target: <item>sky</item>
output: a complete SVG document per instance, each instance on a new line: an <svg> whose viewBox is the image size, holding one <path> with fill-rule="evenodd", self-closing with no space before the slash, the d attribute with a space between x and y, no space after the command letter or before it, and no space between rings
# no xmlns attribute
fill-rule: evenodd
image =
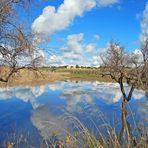
<svg viewBox="0 0 148 148"><path fill-rule="evenodd" d="M41 48L37 51L44 57L44 65L53 65L57 66L62 65L70 65L93 66L98 66L101 64L100 53L105 50L108 45L109 41L113 40L120 42L124 46L126 51L131 53L137 51L144 42L148 34L148 0L50 0L42 1L37 0L36 5L32 5L31 14L29 20L31 31L40 34L37 40L37 46Z"/></svg>

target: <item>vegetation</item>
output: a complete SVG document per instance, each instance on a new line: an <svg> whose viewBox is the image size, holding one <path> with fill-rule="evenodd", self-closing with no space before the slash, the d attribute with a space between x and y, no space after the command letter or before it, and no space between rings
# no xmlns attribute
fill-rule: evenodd
<svg viewBox="0 0 148 148"><path fill-rule="evenodd" d="M20 69L19 71L11 76L9 80L6 84L4 83L0 83L0 86L8 86L25 85L46 84L50 82L61 80L67 80L84 81L91 81L110 82L116 82L115 80L111 78L108 74L109 70L106 68L101 67L99 68L86 68L88 67L82 68L76 68L70 69L63 67L39 67L41 68L33 69L33 70L29 68ZM8 67L0 67L1 73L2 74L7 73ZM146 86L145 88L144 88L140 86L137 86L141 89L143 89L147 90ZM131 68L126 68L126 70L127 72L131 70ZM123 82L126 83L126 80L124 79L123 78Z"/></svg>
<svg viewBox="0 0 148 148"><path fill-rule="evenodd" d="M66 116L68 117L65 117L66 121L72 123L75 130L74 134L70 134L68 131L66 137L58 141L56 141L56 144L62 147L67 147L67 148L71 147L76 148L76 147L89 148L111 148L109 147L118 148L123 148L121 147L128 148L133 148L131 147L138 148L143 148L147 147L148 143L148 136L145 131L139 128L136 129L138 133L137 137L133 135L133 131L131 126L127 118L127 107L126 109L122 107L121 120L121 124L122 126L120 130L118 135L116 131L115 132L116 129L111 127L109 123L106 121L105 120L105 115L104 117L103 113L98 113L96 119L97 120L101 120L103 121L103 125L96 125L94 121L89 117L86 116L85 118L87 118L91 120L94 125L95 129L94 132L93 132L86 127L79 119L75 117L70 114L66 113ZM101 132L100 127L104 128L103 133Z"/></svg>

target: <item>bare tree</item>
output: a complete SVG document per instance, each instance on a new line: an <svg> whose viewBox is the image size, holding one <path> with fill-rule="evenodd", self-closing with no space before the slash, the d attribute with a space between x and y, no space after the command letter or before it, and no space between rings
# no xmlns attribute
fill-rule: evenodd
<svg viewBox="0 0 148 148"><path fill-rule="evenodd" d="M148 89L148 39L147 39L144 46L143 46L141 50L143 57L143 64L144 62L142 72L143 76L145 79L144 83L145 83L146 88Z"/></svg>
<svg viewBox="0 0 148 148"><path fill-rule="evenodd" d="M27 29L25 30L24 26L19 21L15 7L19 5L28 8L29 5L31 0L1 0L0 5L0 81L4 82L8 82L11 76L15 73L24 68L32 69L36 69L36 63L39 59L39 57L35 57L35 59L33 55L35 50L32 43L33 41L34 35L27 31Z"/></svg>
<svg viewBox="0 0 148 148"><path fill-rule="evenodd" d="M146 86L147 80L148 82L147 75L147 45L141 50L143 57L139 57L139 55L131 54L126 53L124 47L123 47L118 43L114 42L110 42L109 46L107 49L107 51L100 55L103 62L103 70L104 68L103 76L109 76L118 83L119 83L121 92L122 92L123 98L123 103L126 105L127 102L131 100L133 92L136 87L141 87ZM125 83L127 83L129 85L130 89L128 93L125 90L124 82Z"/></svg>

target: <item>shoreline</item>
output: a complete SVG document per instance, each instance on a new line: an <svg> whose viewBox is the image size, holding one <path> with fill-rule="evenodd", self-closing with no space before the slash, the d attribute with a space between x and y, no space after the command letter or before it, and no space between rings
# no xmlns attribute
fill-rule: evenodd
<svg viewBox="0 0 148 148"><path fill-rule="evenodd" d="M80 82L87 81L95 81L107 83L117 83L109 77L103 77L97 73L91 73L91 70L88 74L88 72L84 73L76 73L69 71L58 71L42 70L38 70L37 72L26 70L28 69L24 69L20 71L19 72L14 74L9 81L10 82L4 83L6 82L0 82L0 88L14 87L25 86L36 86L45 85L51 83L53 83L57 81L82 81ZM141 90L148 91L147 89L139 88Z"/></svg>
<svg viewBox="0 0 148 148"><path fill-rule="evenodd" d="M77 75L73 73L67 72L58 71L56 72L52 72L48 70L43 70L38 73L38 74L31 71L25 70L21 70L20 72L15 74L9 81L10 82L4 83L6 82L0 82L0 88L12 87L23 86L29 86L44 85L50 83L52 83L56 81L92 81L105 82L109 82L116 83L111 78L107 78L99 76L98 77L93 75L85 76L81 75Z"/></svg>
<svg viewBox="0 0 148 148"><path fill-rule="evenodd" d="M38 80L31 82L33 81L24 82L20 82L10 83L12 82L4 83L0 83L0 88L14 87L25 86L39 86L48 84L53 83L57 81L65 81L69 82L68 81L72 82L76 81L74 82L94 82L96 81L102 83L100 82L105 83L115 83L117 82L109 81L104 81L101 79L95 79L91 78L89 79L73 78L67 78L69 77L65 78L56 79L48 80Z"/></svg>

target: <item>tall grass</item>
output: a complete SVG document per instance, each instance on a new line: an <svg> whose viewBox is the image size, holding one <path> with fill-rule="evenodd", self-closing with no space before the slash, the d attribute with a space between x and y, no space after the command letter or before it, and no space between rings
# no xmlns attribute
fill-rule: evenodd
<svg viewBox="0 0 148 148"><path fill-rule="evenodd" d="M98 111L97 112L97 117L95 113L95 118L92 118L92 116L87 114L84 115L86 119L85 121L91 122L91 127L89 128L87 124L86 124L79 118L73 114L67 111L65 111L65 113L62 119L63 120L69 125L69 130L65 129L62 127L60 127L65 134L61 137L57 134L62 134L60 133L54 134L48 140L48 145L52 145L53 148L59 147L60 148L147 148L148 144L148 135L141 130L141 133L138 128L138 137L134 136L132 131L130 131L129 125L127 118L127 114L122 110L121 124L122 126L120 133L120 134L117 133L115 128L111 127L111 126L105 117L105 116L102 112ZM99 125L97 124L96 120L101 120L103 124ZM54 126L57 126L55 122ZM85 114L85 109L84 112Z"/></svg>

